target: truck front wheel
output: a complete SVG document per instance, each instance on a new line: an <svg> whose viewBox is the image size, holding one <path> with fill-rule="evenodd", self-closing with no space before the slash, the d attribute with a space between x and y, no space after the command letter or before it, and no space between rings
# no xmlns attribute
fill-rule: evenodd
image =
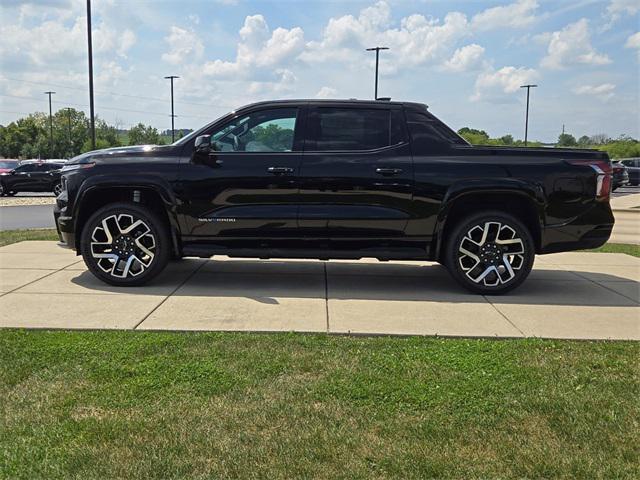
<svg viewBox="0 0 640 480"><path fill-rule="evenodd" d="M81 234L81 252L88 269L98 278L109 284L119 286L135 286L145 284L164 269L170 257L171 249L170 241L166 226L156 213L141 205L130 203L114 203L101 208L92 215L85 224Z"/></svg>
<svg viewBox="0 0 640 480"><path fill-rule="evenodd" d="M533 239L527 227L514 216L496 211L484 211L469 216L456 223L447 239L445 258L446 265L453 277L463 286L474 293L491 295L505 293L519 286L528 276L534 263L535 251Z"/></svg>

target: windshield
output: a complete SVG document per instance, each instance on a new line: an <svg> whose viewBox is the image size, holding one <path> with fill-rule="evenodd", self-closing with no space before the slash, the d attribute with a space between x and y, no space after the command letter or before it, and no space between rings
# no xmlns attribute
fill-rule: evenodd
<svg viewBox="0 0 640 480"><path fill-rule="evenodd" d="M207 124L201 128L196 130L181 138L175 141L172 145L181 145L187 142L192 139L195 139L197 136L202 135L213 125L219 122L224 120L229 117L235 115L235 111L232 111Z"/></svg>

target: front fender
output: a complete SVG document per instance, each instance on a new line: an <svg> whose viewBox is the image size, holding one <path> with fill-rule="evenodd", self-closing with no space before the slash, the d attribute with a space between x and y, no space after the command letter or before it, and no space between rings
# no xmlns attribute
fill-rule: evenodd
<svg viewBox="0 0 640 480"><path fill-rule="evenodd" d="M81 208L90 194L101 191L112 191L116 189L137 190L151 190L159 196L163 204L162 206L167 215L171 228L172 241L174 245L174 249L178 252L179 246L178 235L180 231L177 215L177 204L175 195L171 184L163 177L147 174L137 174L128 181L122 174L111 175L107 173L103 175L93 175L85 179L80 186L73 207L73 217L77 223L81 218L81 215L86 217L85 212L81 212ZM76 225L76 236L80 235L80 229Z"/></svg>

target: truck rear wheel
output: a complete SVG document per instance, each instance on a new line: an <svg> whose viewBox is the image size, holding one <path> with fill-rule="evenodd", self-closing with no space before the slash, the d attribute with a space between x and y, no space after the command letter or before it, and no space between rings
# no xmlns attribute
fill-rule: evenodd
<svg viewBox="0 0 640 480"><path fill-rule="evenodd" d="M140 205L131 203L113 203L105 206L94 213L85 224L81 234L80 251L89 270L98 278L109 284L119 286L138 286L146 283L159 274L165 267L170 257L171 251L170 239L164 222L152 211Z"/></svg>
<svg viewBox="0 0 640 480"><path fill-rule="evenodd" d="M533 239L527 227L514 216L496 211L485 211L466 217L456 224L447 240L445 259L447 267L454 278L463 286L474 293L483 294L500 294L505 293L519 286L528 276L534 263L535 251Z"/></svg>

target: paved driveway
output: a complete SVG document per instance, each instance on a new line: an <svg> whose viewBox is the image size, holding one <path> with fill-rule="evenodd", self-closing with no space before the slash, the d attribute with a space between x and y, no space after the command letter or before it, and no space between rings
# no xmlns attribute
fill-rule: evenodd
<svg viewBox="0 0 640 480"><path fill-rule="evenodd" d="M640 259L621 254L587 253L567 253L538 257L534 272L526 283L512 294L496 297L470 295L455 284L440 265L426 262L273 261L189 259L174 263L150 286L126 289L107 286L88 273L79 257L48 242L30 241L0 248L0 327L103 329L265 331L285 331L374 334L601 339L640 339Z"/></svg>

